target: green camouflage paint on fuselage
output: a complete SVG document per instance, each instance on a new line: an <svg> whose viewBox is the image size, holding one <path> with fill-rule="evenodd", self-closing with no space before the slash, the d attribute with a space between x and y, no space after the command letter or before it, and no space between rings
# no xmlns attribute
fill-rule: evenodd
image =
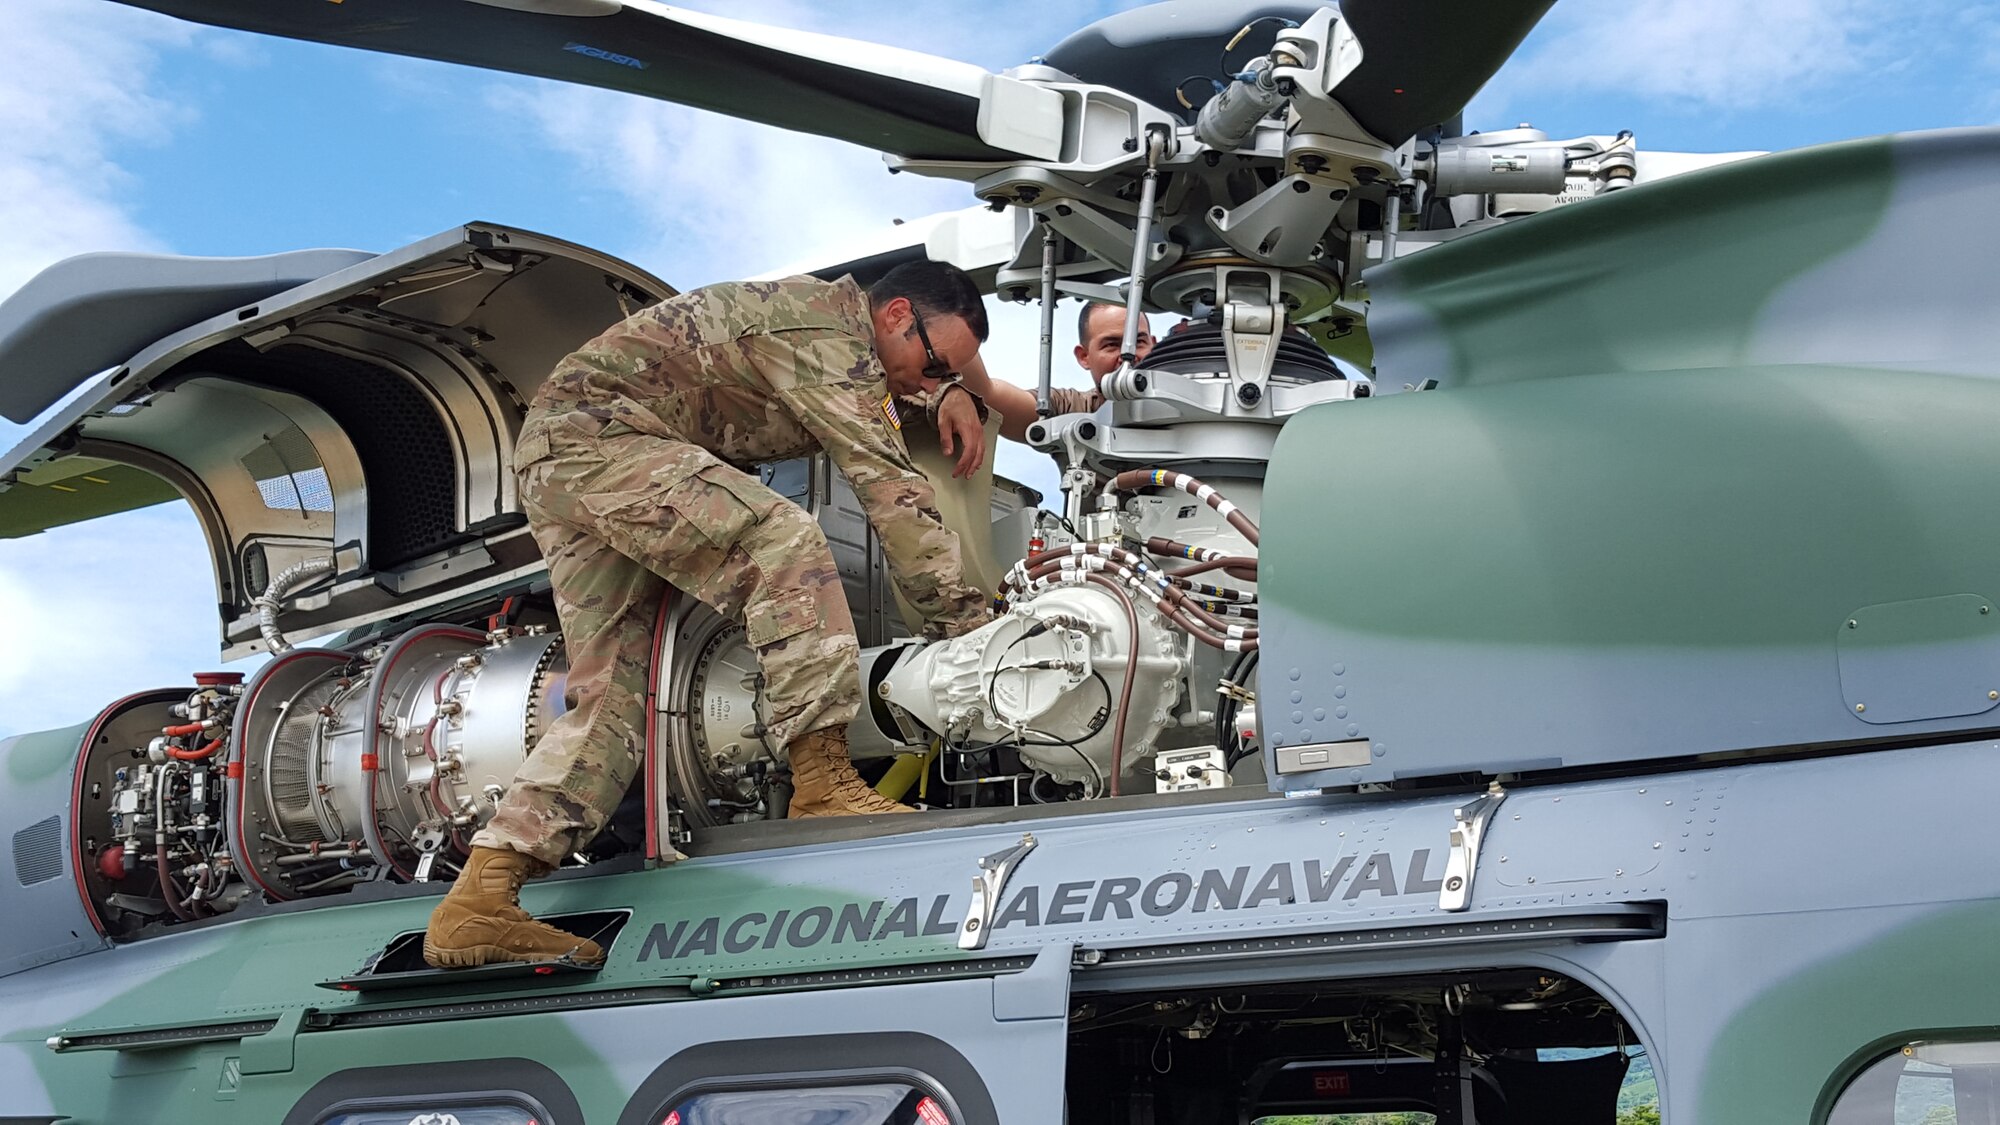
<svg viewBox="0 0 2000 1125"><path fill-rule="evenodd" d="M1996 954L1992 935L2000 931L2000 902L1990 900L1946 907L1742 1000L1737 1013L1712 1041L1693 1119L1706 1125L1764 1125L1771 1122L1818 1122L1850 1078L1869 1063L1909 1041L1936 1032L1990 1039L2000 1035L2000 954Z"/></svg>

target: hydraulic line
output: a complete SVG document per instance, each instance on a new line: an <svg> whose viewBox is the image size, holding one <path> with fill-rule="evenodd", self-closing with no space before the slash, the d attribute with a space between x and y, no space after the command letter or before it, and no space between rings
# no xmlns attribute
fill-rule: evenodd
<svg viewBox="0 0 2000 1125"><path fill-rule="evenodd" d="M1239 652L1256 648L1258 644L1257 631L1254 627L1223 625L1220 635L1181 611L1178 591L1169 591L1177 600L1171 601L1152 584L1138 581L1130 570L1094 555L1086 555L1068 560L1068 564L1046 563L1030 572L1028 584L1023 592L1032 592L1063 584L1073 584L1100 579L1108 583L1115 580L1103 577L1106 571L1115 571L1137 592L1146 597L1155 610L1169 622L1204 643L1227 652Z"/></svg>
<svg viewBox="0 0 2000 1125"><path fill-rule="evenodd" d="M170 780L170 769L164 768L158 771L155 781L154 806L156 867L162 895L173 914L181 921L193 920L194 914L183 905L180 890L170 871L165 811L165 793Z"/></svg>
<svg viewBox="0 0 2000 1125"><path fill-rule="evenodd" d="M166 753L173 759L184 761L204 760L213 756L223 745L223 739L219 737L197 749L184 749L176 747L168 747Z"/></svg>
<svg viewBox="0 0 2000 1125"><path fill-rule="evenodd" d="M1231 625L1176 585L1170 577L1157 573L1140 557L1126 549L1108 544L1075 544L1066 550L1039 553L1010 571L1002 588L1011 588L1023 580L1030 582L1051 577L1066 569L1085 569L1101 571L1112 568L1106 562L1121 564L1115 567L1119 576L1129 582L1176 624L1189 627L1183 615L1196 617L1201 625L1214 632L1212 642L1256 637L1256 628ZM1205 630L1189 628L1198 635Z"/></svg>
<svg viewBox="0 0 2000 1125"><path fill-rule="evenodd" d="M1207 562L1231 557L1224 552L1210 548L1199 547L1168 538L1155 536L1148 539L1145 545L1148 552L1163 557L1177 556L1194 561Z"/></svg>
<svg viewBox="0 0 2000 1125"><path fill-rule="evenodd" d="M1168 573L1176 578L1185 578L1219 569L1232 576L1248 581L1256 581L1257 558L1249 556L1225 556L1175 569Z"/></svg>
<svg viewBox="0 0 2000 1125"><path fill-rule="evenodd" d="M162 847L156 851L156 868L162 896L176 918L182 921L191 921L194 915L183 904L179 886L170 873L166 849Z"/></svg>
<svg viewBox="0 0 2000 1125"><path fill-rule="evenodd" d="M1029 572L1028 578L1038 586L1047 585L1047 580L1065 571L1116 572L1120 578L1143 595L1170 621L1218 647L1226 647L1226 639L1233 638L1254 640L1258 634L1255 626L1232 626L1176 588L1145 581L1125 566L1115 566L1099 557L1087 556L1066 565L1059 563L1044 564Z"/></svg>
<svg viewBox="0 0 2000 1125"><path fill-rule="evenodd" d="M1196 497L1223 516L1253 546L1260 545L1257 526L1234 505L1210 486L1193 477L1167 470L1148 469L1122 472L1104 488L1106 494L1135 491L1148 487L1176 488Z"/></svg>
<svg viewBox="0 0 2000 1125"><path fill-rule="evenodd" d="M1145 579L1163 587L1173 586L1189 593L1221 601L1254 604L1257 600L1255 593L1191 582L1177 571L1164 571L1122 546L1100 543L1074 543L1064 548L1034 553L1014 565L1003 578L1002 589L1008 589L1035 572L1047 573L1042 568L1049 564L1060 564L1062 560L1091 555L1123 562ZM1226 562L1235 556L1217 556Z"/></svg>

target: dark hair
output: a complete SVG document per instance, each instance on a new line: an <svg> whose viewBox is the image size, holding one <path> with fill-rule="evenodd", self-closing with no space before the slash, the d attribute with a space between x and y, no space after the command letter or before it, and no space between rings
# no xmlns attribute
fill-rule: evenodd
<svg viewBox="0 0 2000 1125"><path fill-rule="evenodd" d="M1110 302L1098 301L1085 301L1080 309L1078 319L1078 344L1088 349L1090 344L1089 322L1096 309L1103 308L1114 309L1123 314L1126 306ZM1146 316L1142 311L1141 316Z"/></svg>
<svg viewBox="0 0 2000 1125"><path fill-rule="evenodd" d="M950 264L926 259L899 264L867 288L871 306L877 306L899 297L908 299L922 314L932 317L958 317L963 319L976 338L983 343L988 339L989 326L983 299L976 284L964 270Z"/></svg>

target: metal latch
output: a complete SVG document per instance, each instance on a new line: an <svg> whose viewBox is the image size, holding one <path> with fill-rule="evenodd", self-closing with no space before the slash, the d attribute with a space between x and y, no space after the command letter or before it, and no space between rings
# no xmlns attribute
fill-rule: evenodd
<svg viewBox="0 0 2000 1125"><path fill-rule="evenodd" d="M983 950L1008 879L1021 861L1037 845L1033 834L1024 834L1020 843L1006 850L978 859L979 874L974 878L972 902L958 938L958 947L963 950Z"/></svg>
<svg viewBox="0 0 2000 1125"><path fill-rule="evenodd" d="M1439 909L1446 912L1461 912L1469 908L1478 857L1485 829L1507 794L1496 780L1484 795L1454 810L1454 825L1450 833L1450 847L1439 899Z"/></svg>

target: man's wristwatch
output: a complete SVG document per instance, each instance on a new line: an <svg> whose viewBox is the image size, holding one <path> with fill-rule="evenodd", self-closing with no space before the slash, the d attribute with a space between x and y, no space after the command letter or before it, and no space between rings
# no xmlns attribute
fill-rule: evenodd
<svg viewBox="0 0 2000 1125"><path fill-rule="evenodd" d="M942 404L947 393L954 389L961 391L971 398L981 424L985 424L989 417L989 409L982 398L965 385L957 377L941 381L938 386L930 395L928 411L930 420L935 428Z"/></svg>

